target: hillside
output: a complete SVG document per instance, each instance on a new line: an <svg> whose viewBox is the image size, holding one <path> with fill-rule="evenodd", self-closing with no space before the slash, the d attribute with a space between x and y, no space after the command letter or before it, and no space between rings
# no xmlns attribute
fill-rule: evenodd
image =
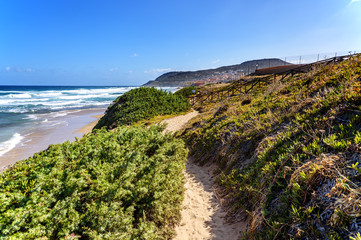
<svg viewBox="0 0 361 240"><path fill-rule="evenodd" d="M252 73L257 69L286 65L290 64L286 62L275 58L265 59L247 61L237 65L227 66L222 67L214 69L203 70L195 71L191 71L169 72L162 75L153 81L150 81L147 83L143 86L168 87L185 86L189 85L194 82L199 81L206 83L217 82L224 82L237 79L242 76Z"/></svg>
<svg viewBox="0 0 361 240"><path fill-rule="evenodd" d="M242 234L245 239L344 239L361 239L354 236L361 231L361 108L361 54L343 62L331 64L300 74L258 85L247 94L238 94L211 102L199 102L194 108L202 113L189 123L182 135L190 151L190 157L200 164L216 164L218 169L215 173L218 177L217 181L223 189L223 197L226 201L233 216L238 215L248 217L248 230Z"/></svg>

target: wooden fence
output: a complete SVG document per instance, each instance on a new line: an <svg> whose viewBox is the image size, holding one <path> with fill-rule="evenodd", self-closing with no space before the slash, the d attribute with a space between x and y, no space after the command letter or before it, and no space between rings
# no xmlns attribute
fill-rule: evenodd
<svg viewBox="0 0 361 240"><path fill-rule="evenodd" d="M216 101L221 100L227 97L232 96L243 94L246 94L252 90L256 87L260 87L264 83L269 83L274 76L266 76L264 77L255 77L248 79L240 79L231 83L230 85L220 88L214 90L208 89L193 96L189 99L192 104L199 103Z"/></svg>
<svg viewBox="0 0 361 240"><path fill-rule="evenodd" d="M340 56L327 59L308 64L302 64L282 66L256 70L256 72L251 75L250 74L250 78L242 78L233 82L229 85L225 87L216 89L215 90L209 89L204 92L199 93L193 96L189 99L192 105L197 103L210 102L217 100L218 101L230 96L238 95L242 94L246 94L258 86L259 88L263 83L267 84L275 80L277 76L281 76L281 81L287 77L287 76L292 75L299 73L305 73L310 71L316 67L346 60L358 54L352 54L350 55Z"/></svg>

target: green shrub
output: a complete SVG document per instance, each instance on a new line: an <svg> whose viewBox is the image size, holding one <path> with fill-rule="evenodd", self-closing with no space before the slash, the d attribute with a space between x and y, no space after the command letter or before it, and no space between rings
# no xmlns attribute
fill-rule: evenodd
<svg viewBox="0 0 361 240"><path fill-rule="evenodd" d="M171 228L179 218L179 212L183 194L182 171L185 167L187 151L182 141L175 139L169 134L162 135L162 128L153 126L148 129L141 127L119 128L112 132L104 130L98 130L72 143L66 142L62 144L52 145L45 151L35 154L32 158L19 162L12 168L0 175L0 238L23 239L76 239L80 238L91 239L169 239L172 235Z"/></svg>
<svg viewBox="0 0 361 240"><path fill-rule="evenodd" d="M159 115L168 115L186 111L190 109L190 103L182 96L154 88L141 87L139 88L133 89L117 98L114 102L114 104L109 107L106 113L99 121L95 128L98 129L105 126L109 129L123 125L129 125L133 123Z"/></svg>
<svg viewBox="0 0 361 240"><path fill-rule="evenodd" d="M186 98L190 97L196 94L197 92L197 87L193 86L189 87L185 87L181 89L176 92L175 91L175 95L180 95Z"/></svg>

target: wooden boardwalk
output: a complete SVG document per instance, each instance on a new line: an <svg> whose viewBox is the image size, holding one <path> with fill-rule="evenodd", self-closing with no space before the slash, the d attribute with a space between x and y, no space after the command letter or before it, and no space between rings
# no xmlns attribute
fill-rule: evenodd
<svg viewBox="0 0 361 240"><path fill-rule="evenodd" d="M350 55L340 56L327 59L308 64L287 65L283 66L262 69L256 70L256 72L250 75L246 78L242 78L233 82L229 85L222 88L213 89L208 89L193 96L189 98L192 105L197 103L202 104L203 102L207 102L218 101L230 96L245 94L249 93L252 90L259 87L263 84L267 84L273 81L278 77L281 76L281 81L288 76L300 73L304 73L308 72L317 67L334 63L344 61L358 54L352 54Z"/></svg>
<svg viewBox="0 0 361 240"><path fill-rule="evenodd" d="M293 75L299 73L304 73L308 72L314 68L317 67L334 63L344 61L354 56L359 55L357 54L349 54L351 55L337 56L323 60L307 64L303 64L289 65L282 66L270 68L266 68L257 70L254 73L250 74L254 76L273 75L277 76L281 75L283 79L289 75Z"/></svg>
<svg viewBox="0 0 361 240"><path fill-rule="evenodd" d="M227 97L232 96L249 93L249 92L257 87L259 87L263 84L267 84L271 81L273 81L273 76L266 76L262 77L254 77L247 79L240 79L233 82L229 85L222 88L218 88L213 90L212 89L208 89L203 92L201 92L194 96L189 99L192 104L199 103L216 101L221 100Z"/></svg>

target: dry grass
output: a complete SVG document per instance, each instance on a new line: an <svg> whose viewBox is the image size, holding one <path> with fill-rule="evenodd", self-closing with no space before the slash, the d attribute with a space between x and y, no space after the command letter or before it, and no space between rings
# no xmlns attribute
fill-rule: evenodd
<svg viewBox="0 0 361 240"><path fill-rule="evenodd" d="M345 165L345 161L342 156L331 154L322 154L321 156L315 159L305 163L296 169L291 176L290 181L290 185L296 182L305 182L309 187L313 188L323 182L324 180L334 178L340 175L340 169Z"/></svg>
<svg viewBox="0 0 361 240"><path fill-rule="evenodd" d="M264 95L267 96L271 94L271 93L275 93L279 92L283 89L284 89L286 85L279 80L275 80L273 83L268 86L264 92Z"/></svg>

